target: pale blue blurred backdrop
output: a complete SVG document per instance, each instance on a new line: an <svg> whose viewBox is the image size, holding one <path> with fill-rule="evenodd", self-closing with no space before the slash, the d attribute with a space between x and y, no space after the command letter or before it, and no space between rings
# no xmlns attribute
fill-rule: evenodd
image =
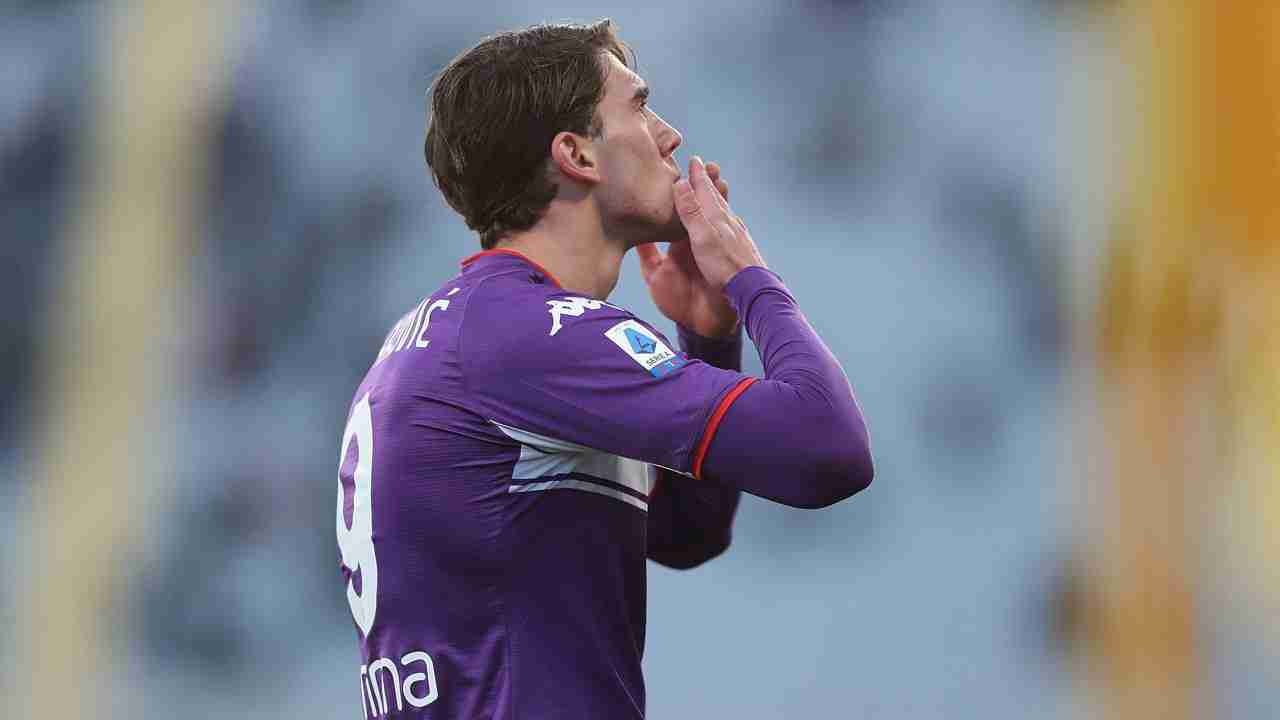
<svg viewBox="0 0 1280 720"><path fill-rule="evenodd" d="M119 702L142 717L359 718L357 644L337 568L333 513L339 433L352 390L398 315L450 275L479 244L430 184L421 155L426 88L441 65L486 34L539 21L615 18L653 89L652 106L685 135L680 160L694 152L723 165L738 213L844 365L869 420L879 472L871 490L826 511L806 512L746 499L729 553L705 567L684 574L653 567L646 669L652 718L1053 718L1071 714L1075 702L1060 633L1060 590L1077 526L1064 466L1067 282L1062 127L1065 2L1018 0L598 2L381 2L279 0L245 5L230 39L229 97L216 123L213 193L193 269L195 306L184 389L172 431L179 467L129 576L129 622L120 629ZM58 266L93 85L102 5L66 2L0 2L0 348L0 526L13 528L29 462L23 418L39 376L33 349ZM630 257L613 300L659 321ZM13 628L13 585L0 585L5 628Z"/></svg>

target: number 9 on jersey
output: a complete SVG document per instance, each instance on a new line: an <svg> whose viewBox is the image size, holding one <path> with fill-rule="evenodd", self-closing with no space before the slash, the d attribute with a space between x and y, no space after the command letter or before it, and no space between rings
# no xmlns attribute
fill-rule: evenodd
<svg viewBox="0 0 1280 720"><path fill-rule="evenodd" d="M370 396L366 394L354 407L344 432L339 459L339 478L337 498L336 531L342 564L349 573L347 596L354 619L362 634L367 637L373 624L376 612L378 570L372 535L371 486L374 452ZM353 468L346 461L354 441L356 454Z"/></svg>

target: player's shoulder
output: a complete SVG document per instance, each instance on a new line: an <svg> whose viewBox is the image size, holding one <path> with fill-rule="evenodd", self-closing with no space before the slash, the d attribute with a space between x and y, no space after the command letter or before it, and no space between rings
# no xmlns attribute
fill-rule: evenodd
<svg viewBox="0 0 1280 720"><path fill-rule="evenodd" d="M563 289L538 276L514 271L489 276L479 281L471 291L467 300L463 331L466 341L483 340L488 346L524 352L541 348L571 345L598 331L601 326L637 319L628 309L620 305Z"/></svg>
<svg viewBox="0 0 1280 720"><path fill-rule="evenodd" d="M634 372L646 372L658 379L685 364L685 358L677 353L661 332L620 305L549 286L513 293L478 287L470 302L461 341L463 363L470 378L488 383L534 382L534 378L555 377L570 385L581 383L589 372L594 377L631 377Z"/></svg>

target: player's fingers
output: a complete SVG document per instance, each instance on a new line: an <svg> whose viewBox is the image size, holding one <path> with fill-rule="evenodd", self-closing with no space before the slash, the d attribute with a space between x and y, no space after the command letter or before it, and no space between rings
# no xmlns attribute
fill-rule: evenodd
<svg viewBox="0 0 1280 720"><path fill-rule="evenodd" d="M714 208L726 209L727 205L707 173L706 167L700 157L695 155L690 162L689 180L696 193L698 203L708 211Z"/></svg>
<svg viewBox="0 0 1280 720"><path fill-rule="evenodd" d="M663 254L654 243L639 244L636 249L642 272L646 276L656 271L661 265L664 258Z"/></svg>
<svg viewBox="0 0 1280 720"><path fill-rule="evenodd" d="M714 184L717 190L727 202L728 197L728 183L722 179L721 172L721 167L715 161L710 161L705 164L708 176Z"/></svg>
<svg viewBox="0 0 1280 720"><path fill-rule="evenodd" d="M695 225L700 227L706 224L706 220L696 192L688 179L682 177L673 186L674 203L678 214L688 230L694 230Z"/></svg>

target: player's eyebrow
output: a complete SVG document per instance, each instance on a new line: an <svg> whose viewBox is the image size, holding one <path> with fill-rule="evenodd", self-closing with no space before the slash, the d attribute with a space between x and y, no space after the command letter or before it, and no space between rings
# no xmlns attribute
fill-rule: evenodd
<svg viewBox="0 0 1280 720"><path fill-rule="evenodd" d="M646 100L649 96L650 90L647 84L641 84L635 91L631 102L638 104Z"/></svg>

